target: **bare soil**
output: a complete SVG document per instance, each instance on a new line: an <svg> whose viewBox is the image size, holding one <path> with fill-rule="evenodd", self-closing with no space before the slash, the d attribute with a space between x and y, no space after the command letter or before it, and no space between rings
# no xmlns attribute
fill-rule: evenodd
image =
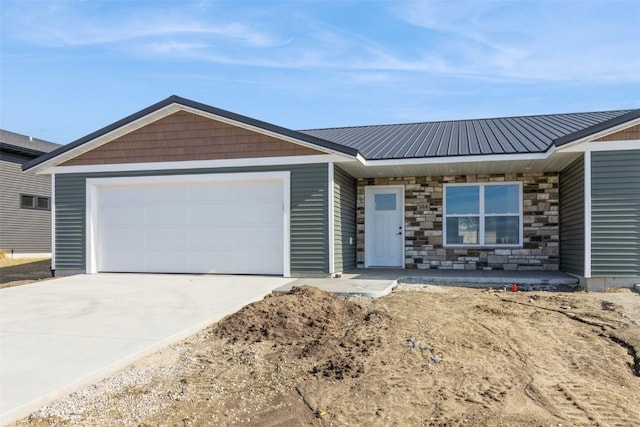
<svg viewBox="0 0 640 427"><path fill-rule="evenodd" d="M51 260L38 258L36 259L13 259L5 258L0 260L0 289L15 286L31 283L37 281L51 278L51 269L50 271Z"/></svg>
<svg viewBox="0 0 640 427"><path fill-rule="evenodd" d="M640 426L640 309L640 296L627 290L611 293L508 292L448 287L425 286L396 291L381 299L342 299L310 287L295 288L287 295L271 296L248 306L198 334L142 360L110 378L64 398L18 422L18 426L77 425L198 426L203 425L298 426Z"/></svg>

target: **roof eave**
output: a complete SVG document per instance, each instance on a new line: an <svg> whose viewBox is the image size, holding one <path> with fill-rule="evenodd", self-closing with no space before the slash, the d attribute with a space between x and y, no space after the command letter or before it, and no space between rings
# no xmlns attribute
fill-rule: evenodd
<svg viewBox="0 0 640 427"><path fill-rule="evenodd" d="M640 109L636 109L624 114L606 121L593 125L568 135L553 140L553 146L560 148L569 144L591 138L598 137L604 133L609 133L626 124L632 121L640 118Z"/></svg>

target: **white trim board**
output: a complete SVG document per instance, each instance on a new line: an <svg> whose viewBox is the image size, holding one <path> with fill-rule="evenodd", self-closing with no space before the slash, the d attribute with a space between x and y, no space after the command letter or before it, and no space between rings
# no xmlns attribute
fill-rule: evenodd
<svg viewBox="0 0 640 427"><path fill-rule="evenodd" d="M620 141L588 141L576 146L572 146L561 152L566 152L609 151L640 150L640 140L622 140Z"/></svg>
<svg viewBox="0 0 640 427"><path fill-rule="evenodd" d="M52 172L53 173L85 173L118 172L143 171L199 169L234 167L277 166L282 166L304 164L309 164L326 163L338 161L344 161L344 159L338 159L332 155L308 155L306 156L293 156L273 157L230 159L181 161L138 163L130 163L95 165L58 166L42 173Z"/></svg>
<svg viewBox="0 0 640 427"><path fill-rule="evenodd" d="M328 163L328 231L329 253L329 274L335 274L335 236L334 201L335 191L334 187L335 183L334 168L334 163Z"/></svg>
<svg viewBox="0 0 640 427"><path fill-rule="evenodd" d="M56 266L56 200L55 196L56 192L56 185L55 174L51 174L51 186L50 203L51 215L50 219L51 221L51 270L55 270Z"/></svg>
<svg viewBox="0 0 640 427"><path fill-rule="evenodd" d="M285 171L281 172L262 172L218 174L174 175L131 177L97 178L87 178L86 183L86 209L85 213L86 219L85 235L86 249L86 274L97 274L96 244L95 237L97 223L97 191L102 186L121 186L147 184L178 183L190 183L238 181L273 180L282 180L283 194L283 277L291 277L290 266L290 172Z"/></svg>
<svg viewBox="0 0 640 427"><path fill-rule="evenodd" d="M591 151L586 151L584 154L584 278L591 278L591 254L592 250L591 246L592 242L591 226L592 208L591 181Z"/></svg>

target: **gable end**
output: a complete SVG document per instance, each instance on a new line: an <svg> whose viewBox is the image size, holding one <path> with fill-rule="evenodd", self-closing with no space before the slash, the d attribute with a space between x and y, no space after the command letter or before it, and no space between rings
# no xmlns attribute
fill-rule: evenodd
<svg viewBox="0 0 640 427"><path fill-rule="evenodd" d="M62 164L64 166L158 162L177 161L231 159L265 157L315 155L324 153L242 128L234 126L195 114L183 111L179 111L85 153Z"/></svg>
<svg viewBox="0 0 640 427"><path fill-rule="evenodd" d="M594 141L619 141L636 140L640 140L640 125L636 125L631 127L630 127L600 138L599 138Z"/></svg>

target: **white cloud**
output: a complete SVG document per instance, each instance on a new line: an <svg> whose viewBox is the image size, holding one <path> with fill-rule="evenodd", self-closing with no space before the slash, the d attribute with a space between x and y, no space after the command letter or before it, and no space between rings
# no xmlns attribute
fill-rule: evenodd
<svg viewBox="0 0 640 427"><path fill-rule="evenodd" d="M451 2L437 1L408 2L392 8L397 16L409 23L440 37L441 43L432 46L450 67L455 66L461 75L489 76L518 80L589 81L640 81L640 60L638 56L630 53L640 50L640 28L636 25L624 25L620 18L633 20L633 16L626 17L615 10L616 4L627 6L625 10L635 10L636 18L640 13L640 3L630 1L604 2L583 0L546 2L518 1Z"/></svg>

